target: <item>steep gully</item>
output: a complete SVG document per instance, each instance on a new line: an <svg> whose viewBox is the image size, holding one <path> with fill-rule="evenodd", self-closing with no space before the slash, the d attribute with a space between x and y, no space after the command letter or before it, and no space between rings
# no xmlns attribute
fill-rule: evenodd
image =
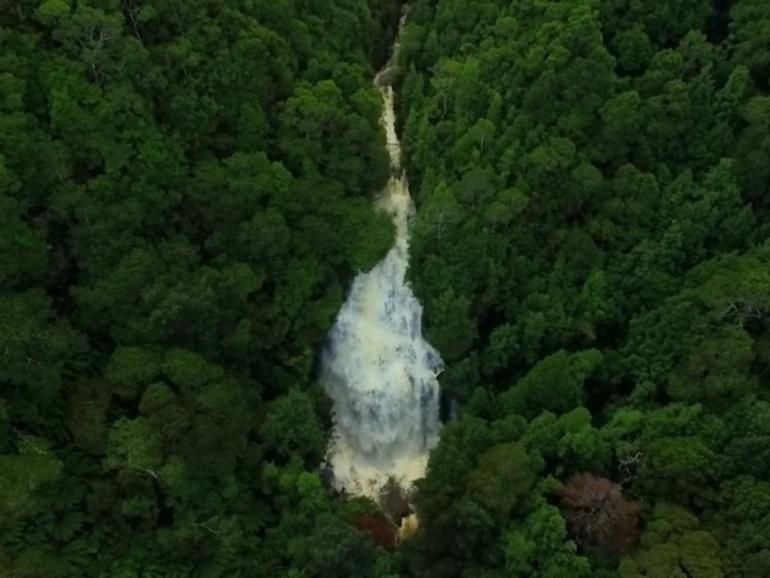
<svg viewBox="0 0 770 578"><path fill-rule="evenodd" d="M371 270L358 275L329 335L322 359L321 381L334 403L334 432L327 459L334 487L346 494L368 496L379 501L386 486L391 480L407 491L413 482L424 475L429 451L437 443L439 431L439 389L437 376L444 367L440 355L422 336L422 308L406 281L409 258L410 223L414 213L414 205L410 196L406 175L401 166L401 147L395 127L394 94L392 79L405 20L403 16L390 60L376 76L374 82L384 101L381 122L385 130L392 174L377 204L391 216L395 229L395 243L385 258Z"/></svg>

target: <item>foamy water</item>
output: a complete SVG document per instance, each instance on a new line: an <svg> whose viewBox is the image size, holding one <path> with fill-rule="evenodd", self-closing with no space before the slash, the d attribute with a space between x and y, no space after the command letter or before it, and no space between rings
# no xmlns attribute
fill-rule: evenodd
<svg viewBox="0 0 770 578"><path fill-rule="evenodd" d="M376 75L375 84L383 96L384 104L381 121L385 129L392 175L377 205L392 217L396 232L395 243L385 258L370 271L358 275L330 333L322 364L322 383L334 402L334 435L327 460L332 469L334 486L351 494L377 497L388 479L394 477L404 489L424 475L429 451L437 443L439 430L439 389L436 377L444 367L438 352L422 337L422 308L405 280L409 259L409 226L414 210L405 174L401 170L401 149L395 127L394 96L389 76L398 50L397 40L390 62Z"/></svg>

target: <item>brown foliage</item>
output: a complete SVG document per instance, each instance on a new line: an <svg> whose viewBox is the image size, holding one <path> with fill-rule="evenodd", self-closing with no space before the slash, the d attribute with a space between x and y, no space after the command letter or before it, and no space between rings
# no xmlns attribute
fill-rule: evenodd
<svg viewBox="0 0 770 578"><path fill-rule="evenodd" d="M597 546L608 550L623 551L635 542L639 535L638 524L641 507L636 503L627 501L623 496L620 486L608 479L588 473L581 473L573 476L567 483L561 493L561 505L566 514L568 525L576 540L581 544Z"/></svg>
<svg viewBox="0 0 770 578"><path fill-rule="evenodd" d="M353 523L359 530L369 535L374 542L385 549L389 551L395 550L396 542L396 528L386 517L369 514L362 514L355 519Z"/></svg>

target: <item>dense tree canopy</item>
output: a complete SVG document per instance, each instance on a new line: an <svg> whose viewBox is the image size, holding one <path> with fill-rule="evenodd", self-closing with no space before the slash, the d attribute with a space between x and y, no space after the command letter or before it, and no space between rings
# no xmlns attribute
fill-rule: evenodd
<svg viewBox="0 0 770 578"><path fill-rule="evenodd" d="M327 447L328 406L314 384L313 363L353 273L374 264L388 249L392 235L388 219L372 210L371 200L383 185L389 168L379 118L381 105L370 79L386 57L400 7L388 0L211 2L26 0L0 3L0 342L0 575L34 578L280 576L337 576L336 565L343 562L364 576L380 572L382 553L351 523L357 513L332 500L315 471Z"/></svg>
<svg viewBox="0 0 770 578"><path fill-rule="evenodd" d="M439 379L451 416L411 499L421 525L405 542L395 532L405 499L392 487L395 516L368 500L342 498L327 487L321 470L331 428L331 404L316 382L318 354L354 274L381 260L393 240L391 223L371 203L390 173L373 74L386 60L403 3L391 0L0 0L0 578L399 578L770 578L770 28L767 0L413 0L394 77L405 164L415 202L409 278L425 309L425 331L447 364Z"/></svg>
<svg viewBox="0 0 770 578"><path fill-rule="evenodd" d="M400 118L412 189L418 201L410 275L425 309L428 335L449 362L440 384L459 410L459 421L446 426L416 500L425 526L412 566L428 576L770 577L767 532L759 528L770 512L759 489L770 474L766 431L768 312L767 218L770 199L767 146L769 4L761 1L636 2L619 0L462 2L419 0L413 6L401 56ZM510 481L504 502L494 499L497 486L488 456L537 475L527 497ZM732 517L734 491L755 500L753 514L741 522ZM513 444L521 445L529 458L502 455ZM636 515L641 517L641 539L634 544ZM516 504L501 517L501 505Z"/></svg>

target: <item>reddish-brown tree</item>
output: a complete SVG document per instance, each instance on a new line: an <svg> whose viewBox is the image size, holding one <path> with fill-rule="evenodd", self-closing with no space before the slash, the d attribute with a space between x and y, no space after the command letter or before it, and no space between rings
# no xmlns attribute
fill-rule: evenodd
<svg viewBox="0 0 770 578"><path fill-rule="evenodd" d="M641 507L637 504L624 499L620 486L608 479L588 473L579 473L570 478L561 493L561 505L565 513L570 530L580 544L597 546L609 550L622 551L635 542L639 535L638 524Z"/></svg>
<svg viewBox="0 0 770 578"><path fill-rule="evenodd" d="M363 514L354 519L354 526L363 532L369 535L374 542L389 551L395 550L396 542L396 528L388 519L383 516L379 516L370 514Z"/></svg>

